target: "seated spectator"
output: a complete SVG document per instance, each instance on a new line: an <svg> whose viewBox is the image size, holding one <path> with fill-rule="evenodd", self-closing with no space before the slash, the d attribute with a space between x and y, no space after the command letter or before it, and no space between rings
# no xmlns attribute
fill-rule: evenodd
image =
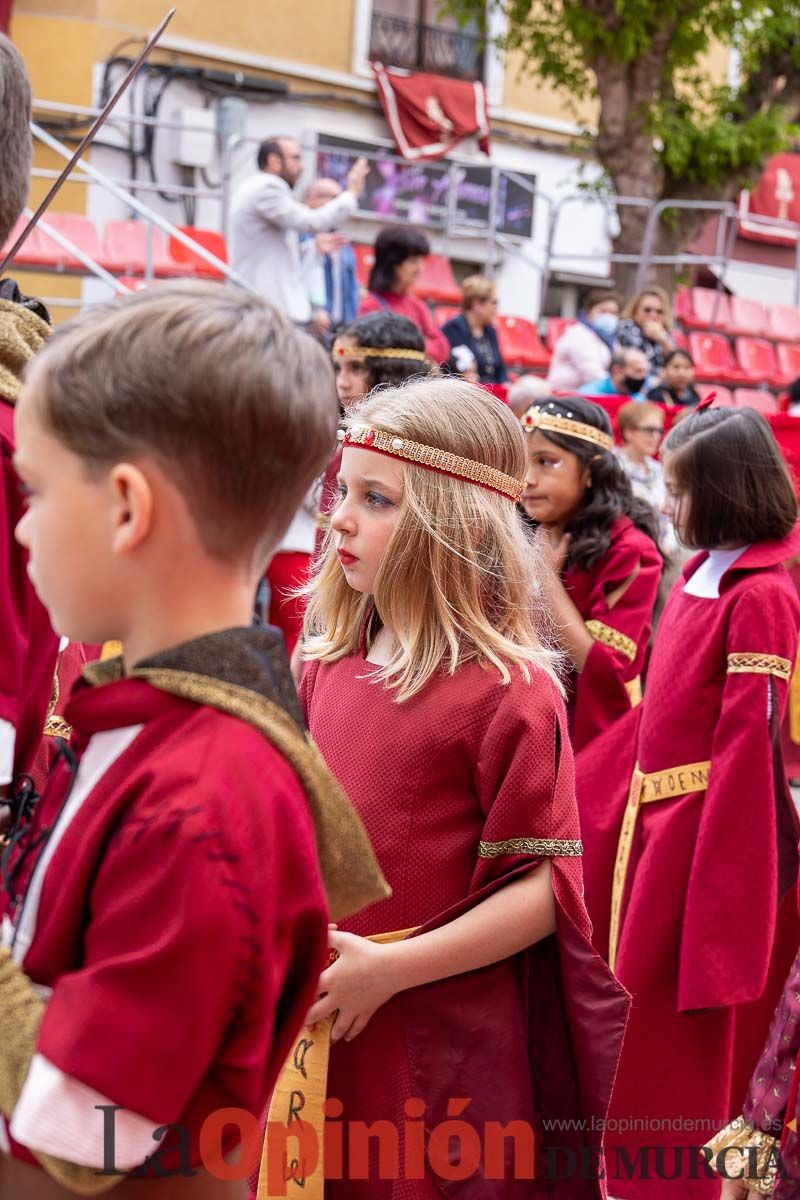
<svg viewBox="0 0 800 1200"><path fill-rule="evenodd" d="M517 379L508 389L507 398L507 403L516 416L522 417L535 401L551 395L551 390L545 379L531 374L526 374Z"/></svg>
<svg viewBox="0 0 800 1200"><path fill-rule="evenodd" d="M632 347L643 351L647 357L653 385L661 373L666 357L676 346L670 332L672 325L672 316L670 300L665 290L656 285L651 285L639 292L623 311L623 319L618 323L617 340L620 347Z"/></svg>
<svg viewBox="0 0 800 1200"><path fill-rule="evenodd" d="M577 322L565 330L555 345L547 377L550 390L574 391L608 371L614 346L621 304L618 293L594 289L584 294Z"/></svg>
<svg viewBox="0 0 800 1200"><path fill-rule="evenodd" d="M631 348L614 352L611 360L609 372L605 377L591 380L578 390L580 394L590 396L617 395L628 396L632 399L640 402L645 400L645 387L648 374L648 364L646 356L643 351Z"/></svg>
<svg viewBox="0 0 800 1200"><path fill-rule="evenodd" d="M424 234L409 225L384 229L378 235L374 246L375 260L368 281L368 295L361 301L360 315L376 311L389 311L407 317L415 323L424 336L426 352L433 361L440 364L446 362L450 353L450 346L444 334L438 329L426 304L410 291L422 269L424 259L430 251L430 245Z"/></svg>
<svg viewBox="0 0 800 1200"><path fill-rule="evenodd" d="M659 518L659 543L663 553L668 554L676 548L677 543L672 522L661 512L666 492L662 465L656 457L664 434L664 413L655 403L630 401L622 405L616 415L621 445L617 451L619 459L630 481L635 495L651 504Z"/></svg>
<svg viewBox="0 0 800 1200"><path fill-rule="evenodd" d="M666 356L661 374L662 382L649 390L646 397L650 400L670 407L677 406L689 407L697 405L701 398L694 386L695 367L693 357L685 350L675 349Z"/></svg>
<svg viewBox="0 0 800 1200"><path fill-rule="evenodd" d="M787 402L787 414L795 417L800 416L800 376L792 382L788 389Z"/></svg>
<svg viewBox="0 0 800 1200"><path fill-rule="evenodd" d="M354 320L359 307L359 290L355 254L351 243L341 235L329 230L313 235L301 235L301 252L305 277L313 312L312 327L317 334L330 338L338 329ZM305 206L314 210L336 199L343 191L340 185L335 179L319 178L311 183L304 195Z"/></svg>
<svg viewBox="0 0 800 1200"><path fill-rule="evenodd" d="M508 378L508 372L501 353L493 323L497 308L496 288L490 280L480 275L472 275L465 279L462 285L462 314L449 319L441 328L451 347L451 369L456 357L456 351L465 346L470 351L477 365L478 381L482 383L505 383ZM468 379L463 369L456 367L458 373Z"/></svg>

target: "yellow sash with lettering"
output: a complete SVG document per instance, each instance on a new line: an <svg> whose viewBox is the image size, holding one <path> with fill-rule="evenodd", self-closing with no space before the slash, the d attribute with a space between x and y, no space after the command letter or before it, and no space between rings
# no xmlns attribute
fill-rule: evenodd
<svg viewBox="0 0 800 1200"><path fill-rule="evenodd" d="M632 775L628 798L619 838L612 885L611 917L609 937L609 964L614 970L617 957L621 910L634 833L641 805L706 790L710 773L711 761L703 761L648 774L641 773L637 764Z"/></svg>
<svg viewBox="0 0 800 1200"><path fill-rule="evenodd" d="M324 1200L324 1105L327 1095L327 1079L334 1015L317 1022L311 1031L305 1026L296 1039L277 1080L270 1104L260 1166L257 1200L282 1200L287 1194L287 1183L293 1179L304 1200ZM315 1143L316 1160L309 1170L302 1154L303 1138L298 1138L298 1157L290 1159L287 1152L282 1163L269 1162L271 1125L291 1135L291 1125L302 1121L309 1129L309 1143ZM411 929L372 935L368 939L382 944L402 940L415 931ZM282 1149L287 1145L283 1135L279 1143Z"/></svg>

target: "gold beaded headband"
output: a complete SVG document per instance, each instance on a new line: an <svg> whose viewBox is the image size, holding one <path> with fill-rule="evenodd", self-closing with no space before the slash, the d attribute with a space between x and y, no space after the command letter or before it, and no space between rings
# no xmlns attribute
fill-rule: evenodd
<svg viewBox="0 0 800 1200"><path fill-rule="evenodd" d="M440 473L472 483L504 496L517 503L524 489L524 483L492 467L439 449L415 442L381 430L355 425L348 430L339 432L344 446L351 445L367 449L416 464Z"/></svg>
<svg viewBox="0 0 800 1200"><path fill-rule="evenodd" d="M592 443L610 451L614 449L614 437L587 423L574 419L571 414L564 416L535 405L526 411L521 420L524 430L540 430L559 433Z"/></svg>
<svg viewBox="0 0 800 1200"><path fill-rule="evenodd" d="M333 349L332 354L333 358L344 358L357 359L373 357L386 358L400 358L418 361L427 361L427 355L425 351L420 350L399 348L357 347L350 349L340 346Z"/></svg>

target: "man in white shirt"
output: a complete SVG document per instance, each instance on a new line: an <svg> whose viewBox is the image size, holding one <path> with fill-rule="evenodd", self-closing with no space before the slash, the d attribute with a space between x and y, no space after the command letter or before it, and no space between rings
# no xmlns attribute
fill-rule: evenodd
<svg viewBox="0 0 800 1200"><path fill-rule="evenodd" d="M336 230L355 210L364 188L369 168L366 158L358 158L348 174L346 190L327 203L313 209L292 198L292 190L302 174L303 166L299 144L292 138L279 137L262 142L257 157L259 170L239 187L233 198L230 255L233 268L296 324L309 325L313 316L301 259L299 234Z"/></svg>

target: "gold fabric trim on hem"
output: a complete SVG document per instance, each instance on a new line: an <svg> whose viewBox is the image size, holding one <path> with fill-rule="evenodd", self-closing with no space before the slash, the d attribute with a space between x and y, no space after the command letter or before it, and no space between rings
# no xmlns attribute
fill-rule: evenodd
<svg viewBox="0 0 800 1200"><path fill-rule="evenodd" d="M584 851L581 840L558 839L515 838L497 842L481 841L479 845L479 858L495 858L507 855L525 854L540 857L580 857Z"/></svg>
<svg viewBox="0 0 800 1200"><path fill-rule="evenodd" d="M637 820L641 805L707 790L710 775L711 763L707 760L647 774L641 772L637 763L632 774L628 798L621 826L612 880L612 890L609 938L609 965L615 970L619 942L622 902L624 897L627 874Z"/></svg>
<svg viewBox="0 0 800 1200"><path fill-rule="evenodd" d="M170 694L213 707L244 720L265 736L294 769L306 793L315 830L320 865L332 919L337 920L390 895L391 891L382 875L365 830L354 809L325 764L315 744L276 703L246 688L190 672L164 668L135 668L127 677L139 678ZM94 684L112 681L123 677L122 659L111 659L85 665L84 677Z"/></svg>
<svg viewBox="0 0 800 1200"><path fill-rule="evenodd" d="M710 1149L712 1156L709 1165L715 1172L717 1156L722 1152L732 1148L738 1149L741 1156L742 1180L749 1190L765 1195L771 1195L777 1182L777 1153L779 1142L777 1138L745 1122L743 1116L739 1116L710 1139L702 1149ZM754 1148L756 1152L756 1172L754 1178L750 1172L750 1152ZM733 1173L728 1177L739 1177L734 1165ZM730 1169L725 1155L726 1172Z"/></svg>
<svg viewBox="0 0 800 1200"><path fill-rule="evenodd" d="M739 674L748 673L771 675L787 682L791 679L792 665L790 660L774 655L764 654L756 652L740 652L727 655L727 674Z"/></svg>
<svg viewBox="0 0 800 1200"><path fill-rule="evenodd" d="M598 620L592 619L586 621L586 628L594 640L600 642L621 653L631 661L635 661L638 652L636 643L630 638L618 631Z"/></svg>

